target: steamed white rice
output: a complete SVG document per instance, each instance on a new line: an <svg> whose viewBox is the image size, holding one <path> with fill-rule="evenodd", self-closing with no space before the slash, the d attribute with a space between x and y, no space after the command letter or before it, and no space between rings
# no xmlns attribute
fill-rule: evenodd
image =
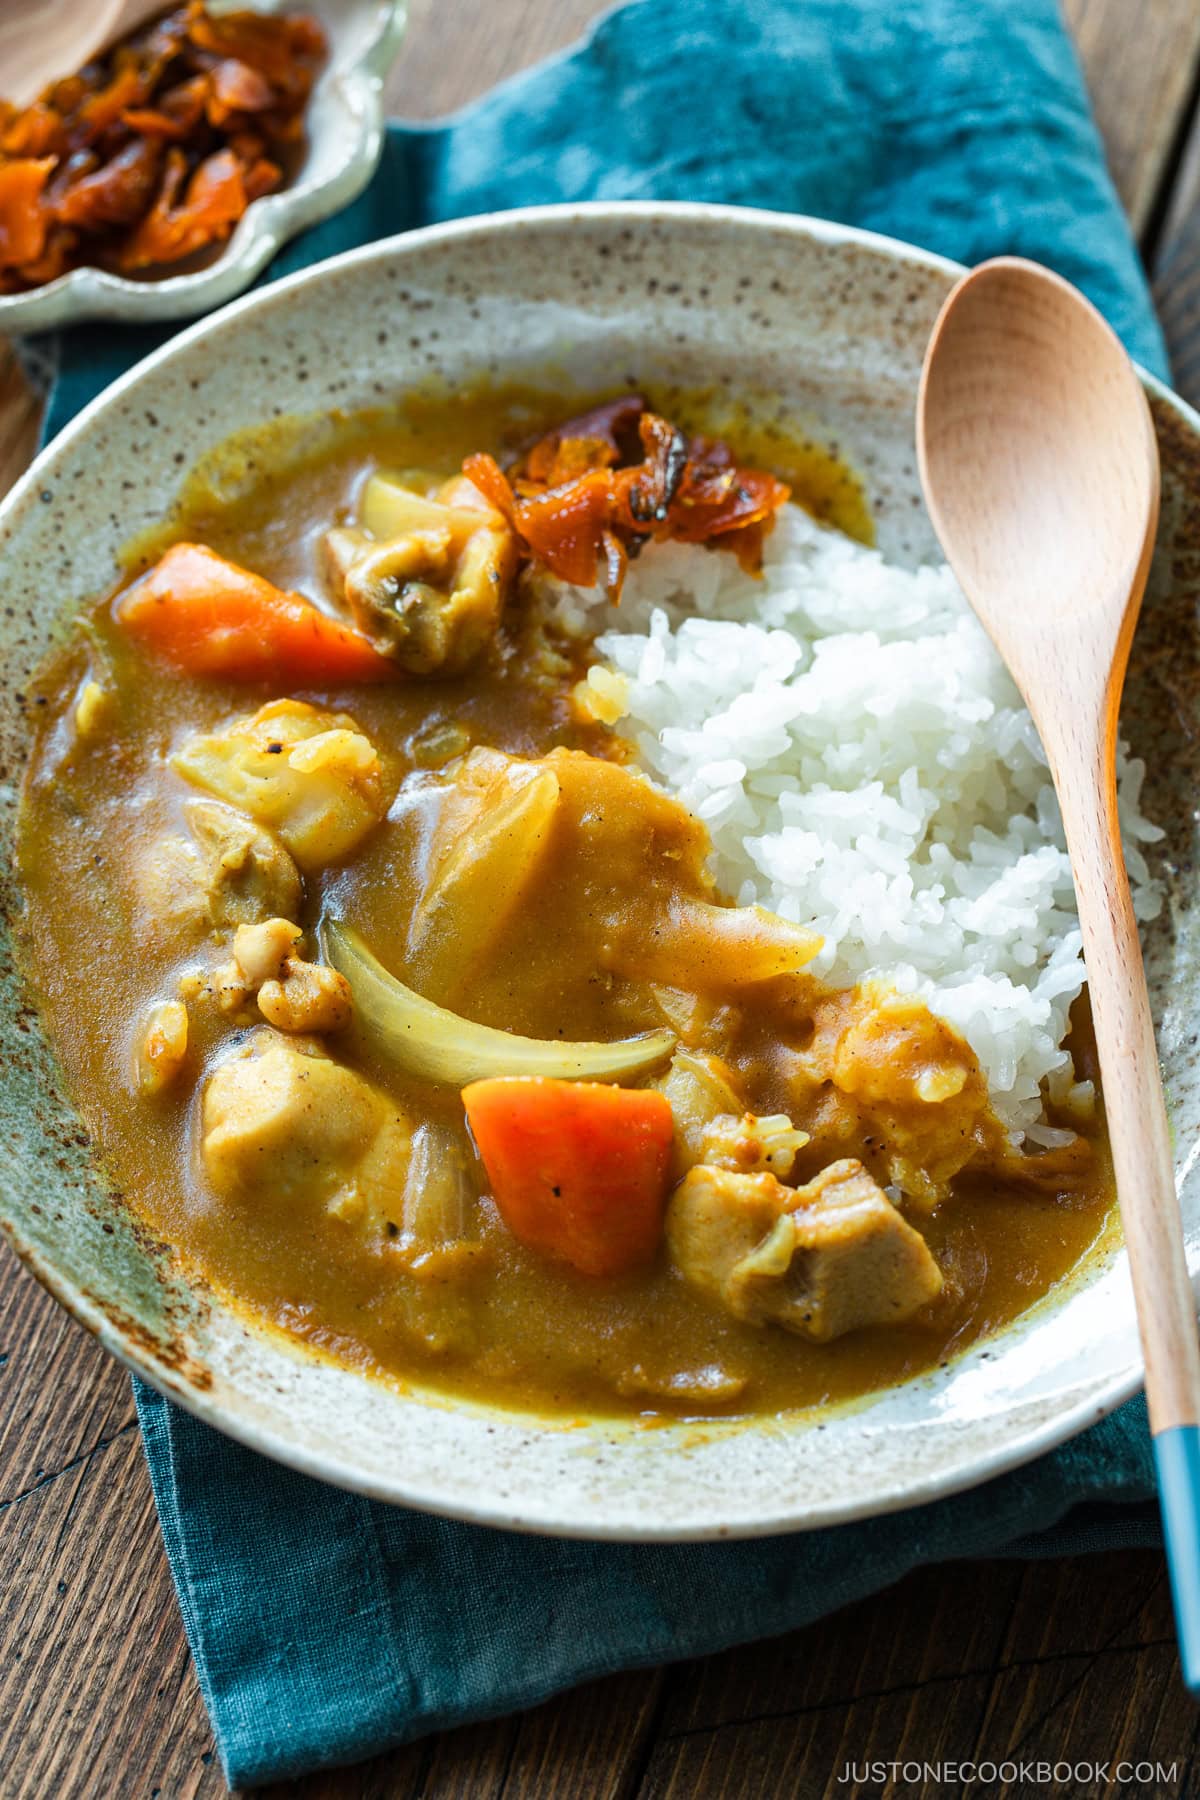
<svg viewBox="0 0 1200 1800"><path fill-rule="evenodd" d="M763 580L745 577L733 557L679 544L651 545L631 568L614 629L601 636L588 684L600 710L634 740L643 768L705 821L713 837L715 878L738 903L756 902L820 931L825 941L813 971L839 986L875 973L920 996L970 1041L989 1079L994 1107L1014 1132L1040 1144L1058 1141L1043 1119L1043 1090L1086 1107L1089 1096L1061 1046L1085 974L1071 877L1058 810L1040 742L1017 691L946 566L904 570L787 505L767 543ZM1121 751L1121 816L1138 917L1152 919L1162 902L1140 847L1163 836L1138 810L1144 765ZM565 589L559 607L581 626L596 619L595 596Z"/></svg>

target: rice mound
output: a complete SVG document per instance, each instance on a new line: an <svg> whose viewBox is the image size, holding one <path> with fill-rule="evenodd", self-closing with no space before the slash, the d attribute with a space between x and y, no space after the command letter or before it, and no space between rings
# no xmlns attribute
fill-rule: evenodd
<svg viewBox="0 0 1200 1800"><path fill-rule="evenodd" d="M643 768L706 822L714 843L713 873L724 892L741 904L756 902L820 931L825 943L812 971L838 986L875 974L920 997L968 1039L987 1074L995 1111L1017 1137L1048 1146L1065 1137L1044 1122L1043 1092L1086 1111L1092 1097L1062 1047L1071 1006L1086 981L1073 887L1058 808L1038 735L1013 683L946 566L905 570L788 505L768 538L762 580L744 575L733 556L675 543L651 544L630 570L615 628L599 636L587 697L634 742ZM1138 810L1145 766L1120 749L1121 820L1138 918L1156 917L1162 897L1140 847L1163 836ZM569 589L560 592L558 613L570 629L596 628L596 596Z"/></svg>

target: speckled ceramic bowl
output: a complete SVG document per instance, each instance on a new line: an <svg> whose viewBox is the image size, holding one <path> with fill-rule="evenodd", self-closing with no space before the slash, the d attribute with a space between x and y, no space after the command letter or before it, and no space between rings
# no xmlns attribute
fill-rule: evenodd
<svg viewBox="0 0 1200 1800"><path fill-rule="evenodd" d="M235 304L147 360L61 434L0 511L2 787L0 824L7 841L27 740L21 700L29 674L73 606L114 580L118 544L162 516L188 462L233 431L273 415L374 402L434 377L542 375L592 390L625 375L771 397L782 418L813 425L862 471L888 552L909 560L934 551L913 465L913 402L926 335L956 268L896 243L811 221L705 207L601 205L518 213L422 232L337 259ZM0 996L0 1209L13 1244L57 1297L127 1365L213 1425L311 1474L384 1498L486 1522L576 1535L663 1539L761 1533L826 1524L930 1499L1016 1464L1086 1426L1138 1387L1141 1368L1127 1270L1119 1254L1094 1264L1013 1328L933 1374L826 1417L696 1426L559 1425L396 1391L315 1359L282 1338L249 1328L213 1295L184 1281L105 1183L19 986L11 955L21 902L6 874ZM1200 1094L1190 1013L1200 951L1193 866L1200 762L1200 420L1150 382L1164 465L1165 507L1150 596L1135 647L1124 728L1151 763L1145 810L1164 824L1171 902L1148 945L1191 1249L1200 1252Z"/></svg>
<svg viewBox="0 0 1200 1800"><path fill-rule="evenodd" d="M28 292L0 296L0 333L32 332L100 317L140 322L193 318L242 294L282 244L305 228L348 205L367 185L380 159L384 128L382 83L399 49L407 19L407 0L307 0L308 8L320 18L329 40L329 57L313 91L306 115L307 149L302 166L286 187L251 204L224 246L200 267L151 279L132 279L86 264ZM256 0L260 11L282 10L288 0ZM228 0L216 0L214 11L229 10Z"/></svg>

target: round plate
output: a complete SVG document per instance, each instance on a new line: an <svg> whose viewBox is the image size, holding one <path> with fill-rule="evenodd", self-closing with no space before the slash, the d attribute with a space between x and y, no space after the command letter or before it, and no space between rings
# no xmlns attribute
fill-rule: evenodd
<svg viewBox="0 0 1200 1800"><path fill-rule="evenodd" d="M820 222L711 206L603 205L523 211L415 233L338 258L241 300L146 360L67 427L0 510L0 579L7 611L0 651L0 736L7 776L0 800L6 871L27 734L22 699L30 673L73 609L116 579L118 546L167 510L187 464L234 431L282 414L377 403L416 385L489 376L591 392L634 378L712 390L717 401L767 395L778 416L835 442L865 478L886 552L907 561L936 553L913 470L913 404L926 335L957 268L904 245ZM4 874L0 1005L0 1215L14 1246L62 1303L135 1371L214 1426L308 1473L371 1495L490 1524L585 1536L669 1540L811 1528L925 1501L1019 1463L1090 1423L1138 1388L1141 1369L1127 1270L1119 1253L1094 1262L1010 1329L932 1374L827 1415L711 1424L555 1423L403 1391L324 1362L276 1334L252 1328L210 1291L188 1282L107 1187L21 990L11 957L21 898ZM1194 903L1200 642L1193 599L1200 574L1200 421L1150 381L1165 470L1162 535L1130 677L1123 728L1150 764L1144 810L1165 826L1171 902L1147 943L1191 1247L1200 1247L1200 1198L1190 1177L1200 1143L1200 1092L1188 1013L1200 947Z"/></svg>

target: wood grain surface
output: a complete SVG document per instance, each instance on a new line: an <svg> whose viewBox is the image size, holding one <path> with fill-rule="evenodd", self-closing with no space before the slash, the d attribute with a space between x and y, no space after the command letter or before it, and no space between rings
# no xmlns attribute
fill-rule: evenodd
<svg viewBox="0 0 1200 1800"><path fill-rule="evenodd" d="M1116 185L1136 232L1142 240L1152 231L1169 193L1180 143L1193 110L1200 59L1200 7L1192 0L1061 0L1087 77L1094 110Z"/></svg>
<svg viewBox="0 0 1200 1800"><path fill-rule="evenodd" d="M1173 1797L1200 1794L1200 1717L1178 1684L1167 1583L1159 1554L1134 1550L1065 1561L962 1564L919 1571L890 1591L790 1637L662 1671L609 1678L519 1717L441 1735L358 1767L267 1790L276 1800L693 1800L940 1795ZM215 1800L226 1792L169 1580L125 1376L0 1249L0 1800ZM1200 7L1195 0L1065 0L1114 172L1152 270L1182 392L1200 401ZM412 31L388 91L394 112L417 119L450 110L523 65L568 43L602 7L588 0L411 0ZM36 434L37 408L0 344L0 491L26 466ZM852 1778L867 1763L927 1764L954 1758L1024 1763L1032 1771L978 1790L925 1779L919 1768ZM1077 1773L1039 1785L1037 1764L1070 1765ZM1110 1763L1106 1786L1079 1766ZM1121 1760L1159 1768L1115 1776Z"/></svg>

